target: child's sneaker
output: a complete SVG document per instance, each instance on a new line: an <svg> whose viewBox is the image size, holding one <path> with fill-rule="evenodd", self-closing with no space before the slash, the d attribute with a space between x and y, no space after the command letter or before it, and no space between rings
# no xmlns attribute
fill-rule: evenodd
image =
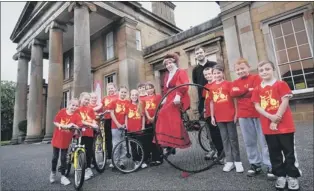
<svg viewBox="0 0 314 191"><path fill-rule="evenodd" d="M242 162L234 162L237 174L238 173L240 173L244 172L244 168L243 167Z"/></svg>
<svg viewBox="0 0 314 191"><path fill-rule="evenodd" d="M252 177L260 173L261 173L262 169L261 166L255 164L251 164L250 168L247 173L247 176Z"/></svg>
<svg viewBox="0 0 314 191"><path fill-rule="evenodd" d="M114 166L111 162L109 165L109 168L114 168Z"/></svg>
<svg viewBox="0 0 314 191"><path fill-rule="evenodd" d="M141 167L142 169L147 168L147 164L146 163L142 163Z"/></svg>
<svg viewBox="0 0 314 191"><path fill-rule="evenodd" d="M51 172L50 177L50 183L54 183L56 180L56 173L55 172Z"/></svg>
<svg viewBox="0 0 314 191"><path fill-rule="evenodd" d="M61 184L67 186L65 185L69 185L71 183L68 178L62 175L61 178Z"/></svg>
<svg viewBox="0 0 314 191"><path fill-rule="evenodd" d="M224 173L225 172L228 172L235 168L234 163L232 162L226 162L223 168Z"/></svg>
<svg viewBox="0 0 314 191"><path fill-rule="evenodd" d="M92 172L91 168L87 168L85 171L85 175L86 174L91 177L93 176L93 172Z"/></svg>
<svg viewBox="0 0 314 191"><path fill-rule="evenodd" d="M289 177L288 175L287 179L288 185L288 189L291 190L299 190L299 182L297 178Z"/></svg>
<svg viewBox="0 0 314 191"><path fill-rule="evenodd" d="M276 189L284 189L286 186L286 177L278 177L276 181L276 186L275 184Z"/></svg>
<svg viewBox="0 0 314 191"><path fill-rule="evenodd" d="M276 180L276 176L272 173L272 169L271 168L267 168L267 179L270 180Z"/></svg>

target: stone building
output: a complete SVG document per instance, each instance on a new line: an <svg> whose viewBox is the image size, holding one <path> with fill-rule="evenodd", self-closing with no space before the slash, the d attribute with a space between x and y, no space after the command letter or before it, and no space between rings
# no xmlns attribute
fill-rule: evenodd
<svg viewBox="0 0 314 191"><path fill-rule="evenodd" d="M46 132L44 140L50 141L53 130L52 119L60 107L60 103L65 106L70 97L77 96L83 91L91 91L96 83L100 84L102 96L105 95L106 83L112 82L134 88L139 81L153 81L160 93L165 67L161 64L164 55L170 52L180 52L180 67L186 69L191 77L191 72L196 63L194 53L194 49L198 44L204 47L207 59L226 65L226 79L231 80L236 78L233 64L240 57L246 57L251 65L252 72L256 72L258 61L269 59L277 65L277 78L287 81L294 94L294 99L291 104L295 120L313 120L313 56L313 2L218 2L222 12L215 18L185 31L181 31L175 24L174 17L174 5L170 2L152 2L152 12L148 11L135 2L96 2L92 3L62 2L28 2L25 7L11 36L12 41L17 44L18 72L14 124L12 141L14 142L19 133L17 127L18 122L27 118L28 124L26 141L30 142L43 140L39 133L40 125L40 119L44 118L46 122ZM42 87L38 85L42 78L42 58L49 59L49 78L46 116L42 116L41 103L40 105ZM31 66L30 97L28 111L26 116L25 88L28 74L27 66L30 59ZM197 118L196 104L198 99L195 88L190 88L192 107L189 115L193 118Z"/></svg>

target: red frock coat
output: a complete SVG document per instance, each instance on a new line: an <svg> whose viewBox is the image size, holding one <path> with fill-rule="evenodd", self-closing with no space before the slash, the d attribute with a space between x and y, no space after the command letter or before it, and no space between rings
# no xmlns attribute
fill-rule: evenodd
<svg viewBox="0 0 314 191"><path fill-rule="evenodd" d="M183 124L181 117L180 109L179 105L174 105L173 101L176 95L177 94L181 96L181 102L183 110L187 110L190 106L190 98L188 92L189 86L183 86L171 92L166 98L166 101L158 113L158 117L155 131L156 135L157 143L164 147L182 148L188 148L191 144L191 140L190 142L189 136ZM167 87L168 76L169 78L169 73L166 74L164 81L164 93L166 93L177 86L183 84L189 83L189 79L187 74L185 70L178 69L171 80Z"/></svg>

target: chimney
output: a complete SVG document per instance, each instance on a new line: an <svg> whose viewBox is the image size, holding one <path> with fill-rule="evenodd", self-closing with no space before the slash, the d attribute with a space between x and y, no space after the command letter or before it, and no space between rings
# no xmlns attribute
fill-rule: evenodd
<svg viewBox="0 0 314 191"><path fill-rule="evenodd" d="M171 23L174 25L175 25L174 10L176 6L175 4L174 4L170 1L153 1L152 4L152 12L158 16Z"/></svg>

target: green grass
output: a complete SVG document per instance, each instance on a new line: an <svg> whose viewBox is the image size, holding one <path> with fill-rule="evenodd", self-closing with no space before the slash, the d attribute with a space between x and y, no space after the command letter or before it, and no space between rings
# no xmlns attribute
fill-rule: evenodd
<svg viewBox="0 0 314 191"><path fill-rule="evenodd" d="M1 141L1 146L10 144L10 140L6 141Z"/></svg>

